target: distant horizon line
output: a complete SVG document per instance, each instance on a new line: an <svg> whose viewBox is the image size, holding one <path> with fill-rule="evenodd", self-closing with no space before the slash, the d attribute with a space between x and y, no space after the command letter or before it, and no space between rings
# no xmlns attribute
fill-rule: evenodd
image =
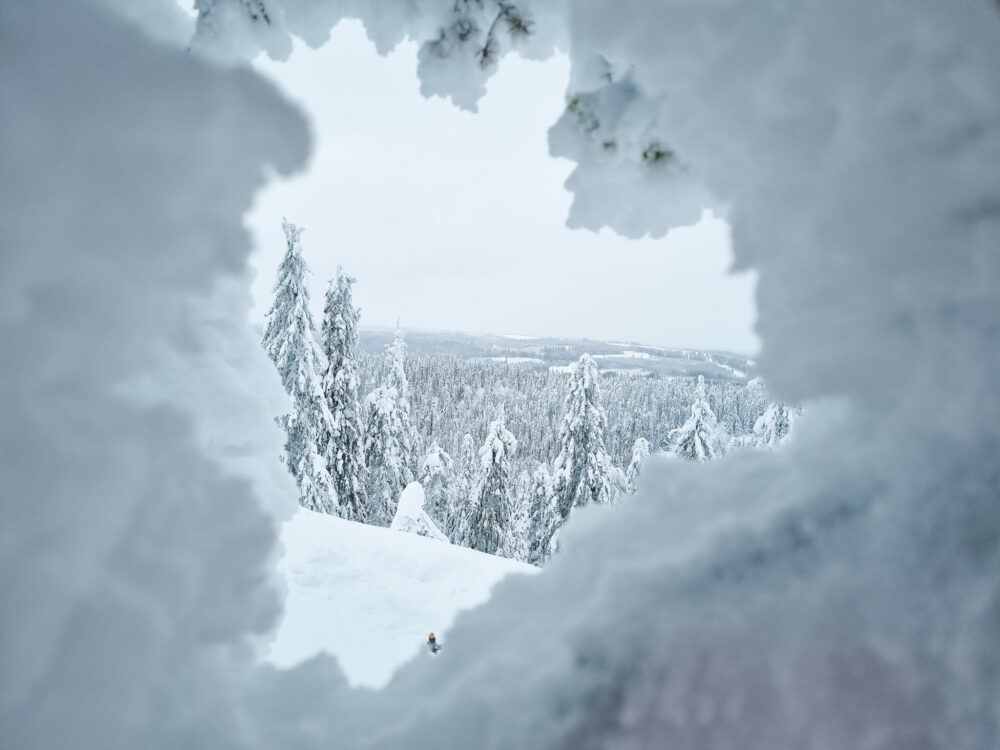
<svg viewBox="0 0 1000 750"><path fill-rule="evenodd" d="M458 329L445 329L399 326L402 333L447 334L456 334L472 336L507 338L513 341L520 340L525 341L542 340L583 341L614 346L635 346L666 351L685 351L707 353L715 353L739 356L755 363L757 355L731 349L713 348L703 348L687 346L668 346L657 344L649 344L638 341L621 339L615 340L600 339L583 336L553 335L533 335L484 331L474 331ZM358 330L392 334L396 329L395 325L359 324Z"/></svg>

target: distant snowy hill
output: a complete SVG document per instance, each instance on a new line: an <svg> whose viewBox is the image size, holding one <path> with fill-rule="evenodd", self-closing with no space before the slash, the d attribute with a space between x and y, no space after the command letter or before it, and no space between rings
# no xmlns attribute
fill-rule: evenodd
<svg viewBox="0 0 1000 750"><path fill-rule="evenodd" d="M509 573L533 574L537 568L408 533L351 522L302 509L282 529L284 556L278 566L288 583L286 612L267 658L278 666L291 666L323 650L337 657L349 681L356 686L382 687L397 667L423 651L428 632L434 631L447 649L447 631L459 611L485 603L494 584Z"/></svg>
<svg viewBox="0 0 1000 750"><path fill-rule="evenodd" d="M476 334L455 332L404 331L410 354L421 356L446 356L469 360L492 359L530 367L561 369L576 361L582 353L589 353L598 360L602 372L629 375L659 374L664 376L689 377L704 375L707 379L745 381L756 376L756 363L747 356L729 352L666 348L629 342L607 342L584 339L542 338L510 334ZM391 341L393 331L371 328L360 331L360 349L370 353L382 353Z"/></svg>

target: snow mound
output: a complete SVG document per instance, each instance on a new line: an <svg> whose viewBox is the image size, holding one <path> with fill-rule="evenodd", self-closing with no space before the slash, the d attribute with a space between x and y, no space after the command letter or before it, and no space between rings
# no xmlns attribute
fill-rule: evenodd
<svg viewBox="0 0 1000 750"><path fill-rule="evenodd" d="M338 659L351 685L374 687L385 686L397 668L421 652L429 632L434 631L444 642L457 613L486 602L495 583L511 573L534 573L535 567L414 535L362 524L302 509L283 526L281 537L285 553L278 566L288 585L285 614L266 659L278 667L292 666L324 650ZM402 495L400 505L416 502L412 483Z"/></svg>
<svg viewBox="0 0 1000 750"><path fill-rule="evenodd" d="M424 509L425 494L420 482L411 482L404 490L400 497L397 509L390 527L393 530L406 532L448 543L448 539L438 528Z"/></svg>

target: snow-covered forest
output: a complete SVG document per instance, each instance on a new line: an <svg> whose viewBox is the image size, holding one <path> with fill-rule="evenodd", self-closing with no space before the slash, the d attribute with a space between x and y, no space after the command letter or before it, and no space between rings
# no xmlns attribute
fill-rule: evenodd
<svg viewBox="0 0 1000 750"><path fill-rule="evenodd" d="M286 244L261 342L279 372L293 408L276 419L287 435L283 459L299 488L302 507L380 526L392 525L405 488L416 478L427 496L427 519L418 532L482 551L542 565L557 547L558 530L574 508L592 503L613 505L634 492L645 458L652 453L695 461L717 460L736 447L777 448L789 437L796 410L782 403L770 403L761 381L719 381L709 386L702 375L682 379L601 373L595 358L585 353L572 366L541 369L504 361L408 356L403 333L398 329L383 355L359 354L359 313L352 299L353 279L340 270L328 284L321 328L314 323L306 280L308 271L299 227L283 219Z"/></svg>

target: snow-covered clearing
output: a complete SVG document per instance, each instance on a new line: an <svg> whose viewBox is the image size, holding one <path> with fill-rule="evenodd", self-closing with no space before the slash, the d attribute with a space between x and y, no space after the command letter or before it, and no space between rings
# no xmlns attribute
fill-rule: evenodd
<svg viewBox="0 0 1000 750"><path fill-rule="evenodd" d="M642 368L609 368L600 370L601 374L609 374L628 377L646 377L653 374L650 370Z"/></svg>
<svg viewBox="0 0 1000 750"><path fill-rule="evenodd" d="M610 354L599 354L591 355L596 359L621 358L646 359L650 360L659 358L651 353L632 350L625 350L621 352Z"/></svg>
<svg viewBox="0 0 1000 750"><path fill-rule="evenodd" d="M434 631L447 649L447 632L459 612L486 602L494 584L509 573L536 573L532 566L407 533L352 522L302 509L283 526L281 537L285 552L278 568L287 580L288 590L284 617L266 659L278 666L291 666L323 650L337 657L352 685L380 687L388 682L396 668L423 651L428 632Z"/></svg>
<svg viewBox="0 0 1000 750"><path fill-rule="evenodd" d="M472 361L484 361L503 362L509 364L539 364L544 363L544 359L537 357L511 356L507 357L501 356L495 357L486 357L476 358Z"/></svg>

